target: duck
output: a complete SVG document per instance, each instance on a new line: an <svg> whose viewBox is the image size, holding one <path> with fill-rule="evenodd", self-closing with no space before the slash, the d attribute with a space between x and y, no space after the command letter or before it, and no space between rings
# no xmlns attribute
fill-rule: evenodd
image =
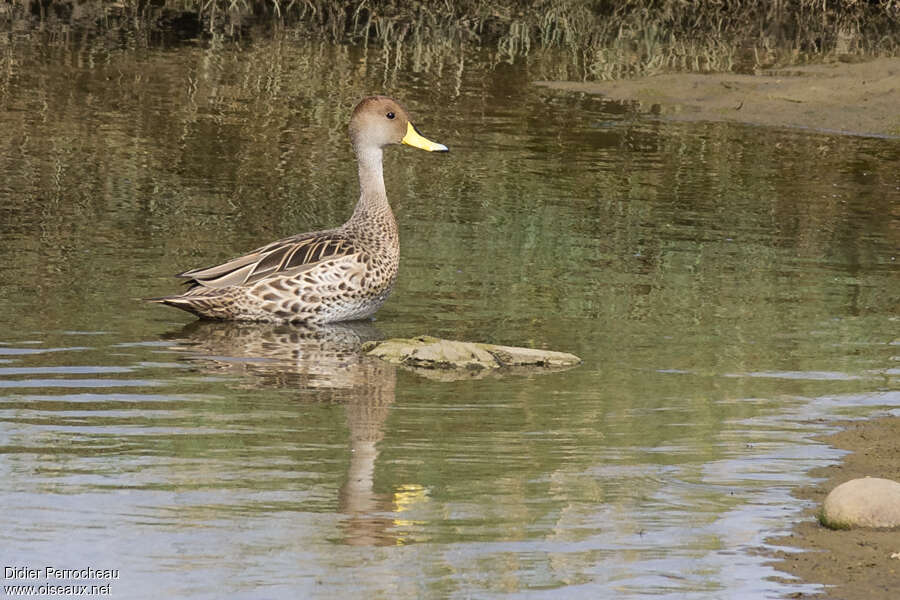
<svg viewBox="0 0 900 600"><path fill-rule="evenodd" d="M352 215L342 226L333 229L297 234L265 245L219 265L188 270L175 276L186 280L187 288L183 293L147 300L187 311L203 319L281 323L303 323L312 325L368 319L383 305L394 287L399 267L399 238L397 224L386 195L383 173L383 151L388 146L402 144L431 152L448 152L448 146L427 139L415 127L408 112L398 101L386 96L371 96L360 101L352 112L348 128L350 140L357 160L360 195Z"/></svg>

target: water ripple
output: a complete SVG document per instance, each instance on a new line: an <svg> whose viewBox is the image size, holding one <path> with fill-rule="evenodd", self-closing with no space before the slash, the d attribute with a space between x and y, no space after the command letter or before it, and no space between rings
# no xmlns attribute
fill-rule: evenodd
<svg viewBox="0 0 900 600"><path fill-rule="evenodd" d="M83 379L41 379L19 380L0 380L0 388L71 388L94 387L100 388L109 387L150 387L163 386L168 384L157 380L145 380L139 379L131 380L98 379L90 378Z"/></svg>
<svg viewBox="0 0 900 600"><path fill-rule="evenodd" d="M104 366L70 366L48 367L0 367L0 376L9 375L52 374L87 374L120 373L134 372L134 368L128 367Z"/></svg>
<svg viewBox="0 0 900 600"><path fill-rule="evenodd" d="M8 347L0 344L0 355L11 355L15 356L20 355L25 355L42 354L58 352L75 351L81 351L90 350L90 347L75 346L71 347L36 348L26 348Z"/></svg>

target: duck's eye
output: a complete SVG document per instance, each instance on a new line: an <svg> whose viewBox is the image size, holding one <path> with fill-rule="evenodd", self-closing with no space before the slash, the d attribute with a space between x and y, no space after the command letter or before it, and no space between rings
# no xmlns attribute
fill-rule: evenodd
<svg viewBox="0 0 900 600"><path fill-rule="evenodd" d="M388 112L386 115L388 119L394 119L395 117L395 113L393 112Z"/></svg>

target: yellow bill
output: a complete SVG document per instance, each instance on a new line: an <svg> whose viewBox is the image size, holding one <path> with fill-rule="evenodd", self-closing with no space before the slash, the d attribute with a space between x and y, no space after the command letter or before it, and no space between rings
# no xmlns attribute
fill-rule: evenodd
<svg viewBox="0 0 900 600"><path fill-rule="evenodd" d="M408 122L407 132L401 141L402 143L421 149L433 152L437 151L444 152L449 151L448 147L442 144L431 141L420 134L410 122Z"/></svg>

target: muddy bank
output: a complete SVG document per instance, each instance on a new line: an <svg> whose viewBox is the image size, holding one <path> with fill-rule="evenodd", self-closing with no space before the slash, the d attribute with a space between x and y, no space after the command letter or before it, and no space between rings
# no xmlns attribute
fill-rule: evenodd
<svg viewBox="0 0 900 600"><path fill-rule="evenodd" d="M777 553L775 567L811 583L819 583L829 586L824 594L809 597L848 600L873 600L895 598L900 587L900 533L897 529L883 530L830 530L820 525L815 516L829 490L850 479L867 476L880 477L900 481L900 417L885 417L877 419L847 424L847 429L822 439L831 445L852 452L839 464L811 471L813 476L827 478L820 483L797 490L795 496L815 502L815 506L807 511L789 536L768 540L777 545L803 549L802 553Z"/></svg>
<svg viewBox="0 0 900 600"><path fill-rule="evenodd" d="M669 119L692 121L730 121L768 126L806 128L819 131L900 137L900 56L852 64L839 62L790 68L753 75L676 73L629 80L601 82L575 82L543 81L536 84L558 89L603 95L613 100L635 103L637 110Z"/></svg>

